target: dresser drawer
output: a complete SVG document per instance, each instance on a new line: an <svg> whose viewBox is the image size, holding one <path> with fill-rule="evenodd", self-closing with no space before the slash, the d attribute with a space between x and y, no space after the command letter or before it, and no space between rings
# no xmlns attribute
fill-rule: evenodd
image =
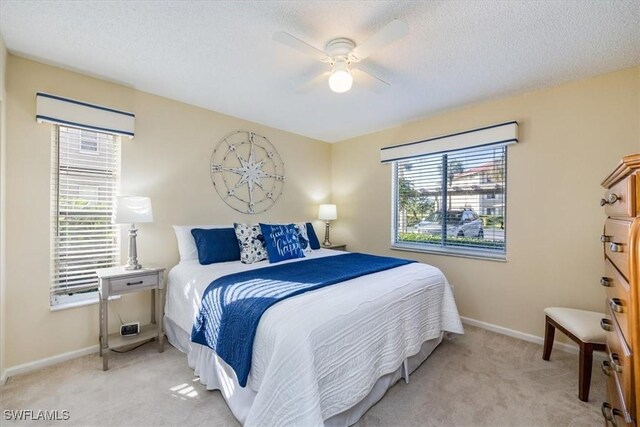
<svg viewBox="0 0 640 427"><path fill-rule="evenodd" d="M602 369L607 377L606 384L607 398L607 402L602 404L602 413L606 421L606 425L611 426L615 425L619 427L624 426L632 426L631 417L627 409L621 396L621 388L616 376L608 365L608 362L603 362Z"/></svg>
<svg viewBox="0 0 640 427"><path fill-rule="evenodd" d="M158 273L148 275L125 278L111 279L110 282L110 295L116 295L121 293L130 292L140 289L145 289L150 287L154 287L158 285Z"/></svg>
<svg viewBox="0 0 640 427"><path fill-rule="evenodd" d="M633 366L632 353L614 326L614 331L606 334L607 340L608 361L611 369L611 376L615 377L620 387L621 395L625 407L632 415L635 406L635 402L632 398L632 386ZM615 326L615 319L612 320Z"/></svg>
<svg viewBox="0 0 640 427"><path fill-rule="evenodd" d="M610 218L606 220L604 234L602 238L604 245L605 254L622 274L627 280L629 277L629 237L632 223L628 221L618 220Z"/></svg>
<svg viewBox="0 0 640 427"><path fill-rule="evenodd" d="M616 320L628 346L632 349L629 326L630 294L630 288L628 282L618 271L609 260L605 260L605 275L601 279L601 283L606 289L606 307L605 312L610 314Z"/></svg>
<svg viewBox="0 0 640 427"><path fill-rule="evenodd" d="M621 217L632 217L636 216L636 179L636 175L632 175L618 182L608 189L601 200L601 204L605 206L605 212L608 216Z"/></svg>

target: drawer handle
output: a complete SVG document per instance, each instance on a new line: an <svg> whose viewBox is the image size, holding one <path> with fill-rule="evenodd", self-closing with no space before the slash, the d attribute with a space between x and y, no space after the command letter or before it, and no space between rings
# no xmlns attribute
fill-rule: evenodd
<svg viewBox="0 0 640 427"><path fill-rule="evenodd" d="M602 318L600 322L600 325L603 330L607 332L611 332L612 330L612 324L610 320L605 318Z"/></svg>
<svg viewBox="0 0 640 427"><path fill-rule="evenodd" d="M612 427L618 427L618 426L615 420L615 416L623 416L622 412L616 408L612 408L610 404L604 401L601 408L602 414L606 421L610 423Z"/></svg>
<svg viewBox="0 0 640 427"><path fill-rule="evenodd" d="M612 252L623 252L622 244L614 243L613 242L609 244L610 250Z"/></svg>
<svg viewBox="0 0 640 427"><path fill-rule="evenodd" d="M600 236L600 240L602 243L606 243L611 241L611 236L606 235L602 235Z"/></svg>
<svg viewBox="0 0 640 427"><path fill-rule="evenodd" d="M143 282L141 279L140 281L134 282L127 282L127 286L132 286L142 284Z"/></svg>
<svg viewBox="0 0 640 427"><path fill-rule="evenodd" d="M610 361L603 360L601 363L601 368L603 373L607 376L611 376L612 370L611 366L609 362Z"/></svg>
<svg viewBox="0 0 640 427"><path fill-rule="evenodd" d="M619 298L611 298L609 302L609 304L612 310L617 313L622 313L624 312L624 308Z"/></svg>
<svg viewBox="0 0 640 427"><path fill-rule="evenodd" d="M616 202L620 200L620 198L617 194L613 193L610 193L608 197L608 203L612 205L616 203Z"/></svg>
<svg viewBox="0 0 640 427"><path fill-rule="evenodd" d="M602 414L606 421L610 422L615 426L613 427L618 427L615 425L615 421L612 414L612 408L610 404L606 402L602 402L601 410Z"/></svg>
<svg viewBox="0 0 640 427"><path fill-rule="evenodd" d="M601 277L600 282L600 284L604 287L611 287L612 285L612 279L608 277Z"/></svg>
<svg viewBox="0 0 640 427"><path fill-rule="evenodd" d="M612 369L618 373L622 373L623 368L619 363L619 358L617 353L611 353L609 356L610 365Z"/></svg>
<svg viewBox="0 0 640 427"><path fill-rule="evenodd" d="M600 201L600 205L602 206L605 206L606 204L610 204L612 205L616 203L620 198L617 194L614 193L610 193L606 199L604 198L603 197Z"/></svg>

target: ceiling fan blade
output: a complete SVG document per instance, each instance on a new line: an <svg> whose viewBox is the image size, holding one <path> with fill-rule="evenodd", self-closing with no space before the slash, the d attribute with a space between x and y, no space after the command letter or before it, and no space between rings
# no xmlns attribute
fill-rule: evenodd
<svg viewBox="0 0 640 427"><path fill-rule="evenodd" d="M326 71L316 76L312 79L296 88L296 93L300 94L304 94L314 90L322 86L322 84L327 84L328 78L331 74L331 71Z"/></svg>
<svg viewBox="0 0 640 427"><path fill-rule="evenodd" d="M359 81L373 91L378 93L387 88L391 86L388 82L370 73L358 68L353 68L352 71L356 76Z"/></svg>
<svg viewBox="0 0 640 427"><path fill-rule="evenodd" d="M360 60L364 59L378 50L404 37L408 33L409 29L408 25L403 21L396 19L389 23L380 30L374 34L368 39L354 49L353 54Z"/></svg>
<svg viewBox="0 0 640 427"><path fill-rule="evenodd" d="M277 41L303 53L310 55L321 61L325 61L329 60L329 59L326 53L314 47L290 34L286 32L277 32L273 34L273 40Z"/></svg>

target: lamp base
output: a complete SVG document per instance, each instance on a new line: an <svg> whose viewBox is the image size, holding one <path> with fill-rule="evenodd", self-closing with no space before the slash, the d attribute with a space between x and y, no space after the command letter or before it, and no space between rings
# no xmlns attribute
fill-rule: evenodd
<svg viewBox="0 0 640 427"><path fill-rule="evenodd" d="M142 269L142 265L138 263L136 264L128 264L124 266L124 269L128 271L137 270L138 270Z"/></svg>
<svg viewBox="0 0 640 427"><path fill-rule="evenodd" d="M136 241L137 233L137 229L135 228L135 224L131 224L129 231L129 244L128 261L124 268L125 270L130 271L142 269L142 265L138 262L137 257L137 246Z"/></svg>
<svg viewBox="0 0 640 427"><path fill-rule="evenodd" d="M331 246L332 244L329 237L330 235L330 221L326 221L325 232L325 239L323 243L324 246Z"/></svg>

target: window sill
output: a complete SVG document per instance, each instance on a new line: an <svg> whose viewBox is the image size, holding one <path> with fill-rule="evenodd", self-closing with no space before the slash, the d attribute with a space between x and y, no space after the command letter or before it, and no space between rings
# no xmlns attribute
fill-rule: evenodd
<svg viewBox="0 0 640 427"><path fill-rule="evenodd" d="M429 247L425 245L405 243L393 243L390 248L393 250L424 253L438 255L484 260L502 262L507 262L506 253L498 253L476 249L462 249L447 247L448 248L435 247Z"/></svg>
<svg viewBox="0 0 640 427"><path fill-rule="evenodd" d="M63 310L86 306L100 303L99 302L99 297L96 293L96 295L82 300L63 303L60 303L49 307L51 312L61 311ZM118 300L121 298L121 294L116 296L109 297L109 301Z"/></svg>

